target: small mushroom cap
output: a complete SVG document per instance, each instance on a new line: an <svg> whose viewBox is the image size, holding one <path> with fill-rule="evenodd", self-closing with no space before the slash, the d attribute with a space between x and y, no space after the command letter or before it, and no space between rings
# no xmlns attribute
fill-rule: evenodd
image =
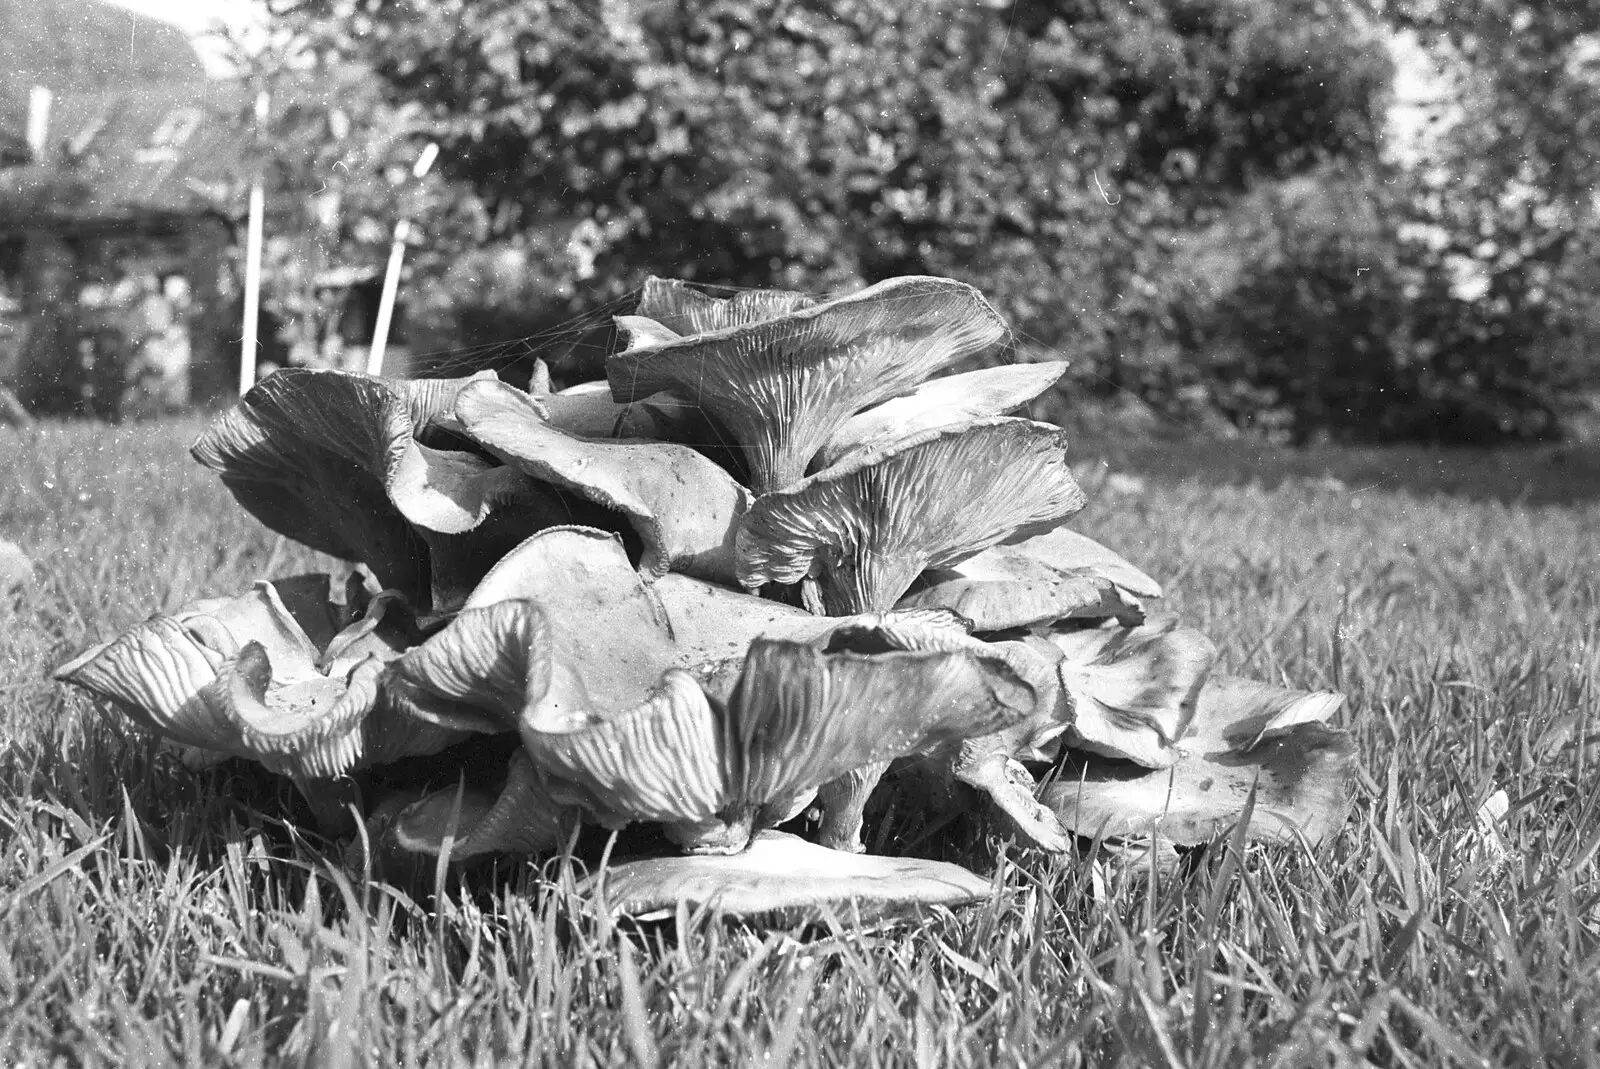
<svg viewBox="0 0 1600 1069"><path fill-rule="evenodd" d="M678 340L682 335L661 323L642 315L613 316L614 324L623 336L624 349L642 348ZM610 386L604 383L608 395Z"/></svg>
<svg viewBox="0 0 1600 1069"><path fill-rule="evenodd" d="M1121 556L1093 539L1065 527L1057 527L1052 530L1008 543L1003 549L1029 556L1060 570L1088 569L1109 579L1128 595L1140 599L1160 599L1163 595L1162 587L1155 580Z"/></svg>
<svg viewBox="0 0 1600 1069"><path fill-rule="evenodd" d="M1045 800L1078 835L1107 838L1154 835L1178 845L1198 845L1228 830L1242 817L1252 789L1256 796L1248 834L1257 839L1293 841L1300 836L1314 844L1335 833L1345 820L1356 757L1355 742L1348 733L1325 724L1345 699L1334 692L1300 692L1228 676L1208 681L1200 693L1197 712L1180 744L1182 758L1169 768L1154 770L1091 754L1070 754L1058 779L1046 792Z"/></svg>
<svg viewBox="0 0 1600 1069"><path fill-rule="evenodd" d="M648 698L633 708L593 720L581 730L555 733L540 731L525 722L523 740L533 763L549 781L552 794L564 804L577 807L604 826L616 828L635 821L703 825L713 822L726 807L719 718L692 676L680 670L669 670Z"/></svg>
<svg viewBox="0 0 1600 1069"><path fill-rule="evenodd" d="M875 449L925 431L1012 412L1055 385L1069 365L1064 361L1002 365L926 381L906 395L888 400L847 419L809 466L813 472L836 464L857 449Z"/></svg>
<svg viewBox="0 0 1600 1069"><path fill-rule="evenodd" d="M542 386L537 382L530 384L529 395L543 406L550 425L569 434L591 439L634 438L679 442L699 441L705 436L707 419L699 408L670 392L661 392L630 403L621 403L612 399L609 383L604 379L583 383L558 391L549 391L547 368ZM536 367L543 368L543 361L536 361ZM620 326L625 317L617 317Z"/></svg>
<svg viewBox="0 0 1600 1069"><path fill-rule="evenodd" d="M844 462L754 502L737 537L739 579L751 590L770 582L791 583L815 576L826 612L838 615L891 609L924 570L949 566L1003 541L1055 527L1083 507L1084 498L1065 459L1065 435L1054 426L1014 418L1000 417L929 431L878 450L856 451Z"/></svg>
<svg viewBox="0 0 1600 1069"><path fill-rule="evenodd" d="M612 866L584 881L579 890L598 897L612 915L642 916L673 912L681 902L693 909L704 907L723 914L751 917L772 916L781 923L812 918L828 912L858 922L915 912L933 906L951 907L981 901L993 891L991 883L954 864L918 859L850 854L827 849L783 832L758 832L745 851L733 855L672 857L635 861Z"/></svg>
<svg viewBox="0 0 1600 1069"><path fill-rule="evenodd" d="M1007 333L1002 320L974 288L945 278L907 277L887 280L853 295L820 303L786 294L756 293L721 301L662 285L644 304L658 313L647 317L684 336L652 345L637 345L608 357L607 374L616 400L631 401L662 391L676 391L694 401L730 432L746 454L753 489L760 495L801 480L812 459L852 414L905 392L930 375L1001 340ZM676 303L666 310L668 291ZM709 330L680 331L706 325Z"/></svg>
<svg viewBox="0 0 1600 1069"><path fill-rule="evenodd" d="M621 514L640 536L644 547L639 569L650 578L675 570L730 584L734 583L733 546L735 528L749 505L749 493L707 457L686 446L640 440L590 441L564 433L548 424L544 408L530 397L500 382L481 382L460 391L456 415L469 436L511 466L534 478L579 494L598 505Z"/></svg>
<svg viewBox="0 0 1600 1069"><path fill-rule="evenodd" d="M435 448L417 440L424 430L451 429L437 406L453 402L460 384L423 388L340 372L293 368L279 371L253 388L198 439L191 451L200 463L218 472L239 503L271 529L325 553L367 564L385 587L399 589L417 607L449 603L468 588L499 555L536 529L572 519L568 503L542 491L524 474L463 451Z"/></svg>
<svg viewBox="0 0 1600 1069"><path fill-rule="evenodd" d="M944 568L924 572L898 604L899 608L947 608L969 619L977 632L1001 631L1070 619L1113 619L1131 626L1145 621L1145 605L1110 578L1090 568L1059 569L1011 546L996 546Z"/></svg>
<svg viewBox="0 0 1600 1069"><path fill-rule="evenodd" d="M1169 766L1182 756L1176 744L1187 734L1201 687L1217 655L1216 647L1199 631L1179 625L1175 616L1165 615L1133 628L1113 625L1074 629L1051 629L1047 641L1063 654L1057 670L1071 704L1071 724L1065 737L1072 746L1127 759L1154 769Z"/></svg>

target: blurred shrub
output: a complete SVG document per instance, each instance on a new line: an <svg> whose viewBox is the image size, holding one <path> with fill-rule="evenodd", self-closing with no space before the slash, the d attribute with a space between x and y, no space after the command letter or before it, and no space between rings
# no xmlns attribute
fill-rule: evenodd
<svg viewBox="0 0 1600 1069"><path fill-rule="evenodd" d="M1514 278L1491 275L1451 256L1438 231L1413 220L1404 175L1389 184L1357 174L1330 171L1259 190L1191 248L1191 267L1207 279L1211 294L1189 339L1210 403L1236 425L1300 444L1317 434L1368 440L1419 439L1459 443L1552 438L1559 434L1563 388L1574 384L1574 363L1557 357L1563 340L1573 340L1572 325L1545 304L1501 292Z"/></svg>
<svg viewBox="0 0 1600 1069"><path fill-rule="evenodd" d="M1547 436L1557 429L1565 364L1592 363L1573 316L1572 240L1588 219L1577 195L1597 158L1578 134L1594 100L1541 57L1569 53L1590 22L1518 0L1270 0L707 0L281 0L281 28L304 45L299 62L373 73L382 92L367 121L442 146L426 240L417 257L410 329L438 372L521 364L535 351L576 376L593 373L609 337L607 318L650 273L728 285L834 290L908 272L955 276L980 286L1009 318L1024 345L1074 360L1070 391L1136 394L1186 422L1212 420L1294 441L1315 437L1474 439ZM1378 160L1392 71L1384 41L1393 25L1418 26L1494 74L1450 151L1404 174ZM1518 163L1517 130L1534 128L1563 179L1549 189ZM1495 104L1526 79L1551 85L1550 116ZM1526 30L1492 36L1495 19Z"/></svg>

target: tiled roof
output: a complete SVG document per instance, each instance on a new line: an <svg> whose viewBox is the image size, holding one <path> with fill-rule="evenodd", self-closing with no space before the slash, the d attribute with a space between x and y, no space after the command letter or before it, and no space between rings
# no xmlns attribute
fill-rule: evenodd
<svg viewBox="0 0 1600 1069"><path fill-rule="evenodd" d="M87 198L51 204L45 215L74 222L108 221L219 210L231 215L243 211L231 176L237 172L241 146L236 132L218 117L236 113L237 88L207 81L192 46L177 29L94 0L0 0L0 141L9 157L23 141L32 86L43 86L53 92L42 167L88 188ZM15 169L0 171L0 230L37 220L37 197L22 196L25 176Z"/></svg>

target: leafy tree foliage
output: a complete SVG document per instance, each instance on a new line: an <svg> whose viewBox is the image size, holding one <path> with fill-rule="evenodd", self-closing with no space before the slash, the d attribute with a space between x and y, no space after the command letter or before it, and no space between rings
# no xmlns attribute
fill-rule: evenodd
<svg viewBox="0 0 1600 1069"><path fill-rule="evenodd" d="M1526 438L1552 434L1573 386L1600 384L1593 348L1600 339L1600 321L1594 309L1600 241L1596 210L1600 187L1600 6L1569 0L1393 0L1388 13L1396 24L1417 33L1453 76L1456 115L1409 176L1413 184L1406 211L1418 238L1410 248L1427 279L1414 307L1420 358L1463 404L1476 396L1486 403L1444 432L1474 438L1492 431Z"/></svg>
<svg viewBox="0 0 1600 1069"><path fill-rule="evenodd" d="M1331 158L1369 155L1378 140L1387 64L1369 26L1350 6L1287 0L1268 6L1236 0L1068 0L973 4L944 0L487 0L313 0L281 9L287 22L326 64L355 62L377 72L393 102L408 102L443 145L442 171L471 190L482 210L479 243L522 258L557 283L541 315L564 319L625 293L651 272L737 285L829 289L912 271L965 277L995 296L1026 338L1067 351L1088 371L1136 388L1160 386L1145 353L1171 354L1173 292L1185 289L1170 256L1175 236L1259 183L1301 173Z"/></svg>

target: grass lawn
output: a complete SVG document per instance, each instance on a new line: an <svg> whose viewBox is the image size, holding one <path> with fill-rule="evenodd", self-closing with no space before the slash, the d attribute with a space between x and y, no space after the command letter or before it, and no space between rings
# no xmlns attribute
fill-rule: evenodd
<svg viewBox="0 0 1600 1069"><path fill-rule="evenodd" d="M47 675L72 654L157 610L319 563L258 527L184 451L198 423L104 429L81 425L0 432L0 534L29 549L41 580L14 604L0 600L0 1065L1039 1065L1600 1065L1600 716L1600 486L1583 454L1267 453L1244 446L1077 438L1093 503L1075 526L1121 551L1167 585L1171 605L1218 642L1222 669L1301 687L1344 689L1364 768L1347 830L1317 851L1213 845L1180 875L1156 875L1089 857L1039 858L979 840L972 863L995 874L993 902L916 927L766 933L699 917L681 925L617 928L585 917L562 892L555 868L505 865L436 901L347 875L335 849L284 819L301 811L291 789L236 763L196 774ZM1498 790L1510 800L1502 821L1479 821L1480 807Z"/></svg>

